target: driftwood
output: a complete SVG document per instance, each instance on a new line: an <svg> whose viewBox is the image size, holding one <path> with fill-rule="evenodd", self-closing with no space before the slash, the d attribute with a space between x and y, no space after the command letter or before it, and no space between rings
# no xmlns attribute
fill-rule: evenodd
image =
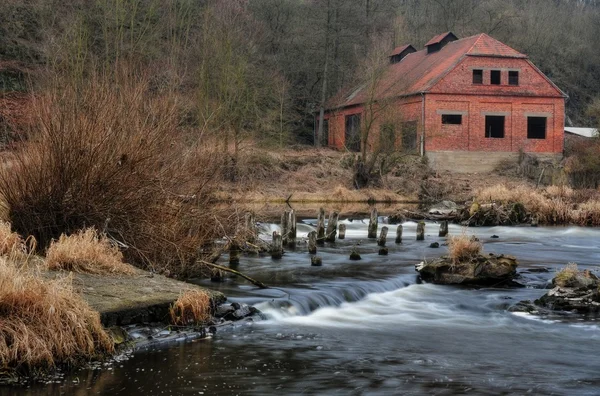
<svg viewBox="0 0 600 396"><path fill-rule="evenodd" d="M216 264L201 260L198 260L199 263L215 268L221 271L229 272L239 276L245 279L262 289L265 289L269 287L265 285L261 282L251 278L238 271L234 270L233 269Z"/></svg>

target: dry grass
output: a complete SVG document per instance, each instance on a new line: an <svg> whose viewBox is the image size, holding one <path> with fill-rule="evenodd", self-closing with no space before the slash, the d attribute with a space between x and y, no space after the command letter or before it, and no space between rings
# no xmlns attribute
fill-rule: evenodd
<svg viewBox="0 0 600 396"><path fill-rule="evenodd" d="M12 231L10 223L2 221L0 221L0 256L20 254L25 254L27 250L25 242L22 237L18 234Z"/></svg>
<svg viewBox="0 0 600 396"><path fill-rule="evenodd" d="M205 291L199 290L188 290L182 294L170 309L171 322L175 325L179 325L183 326L195 324L203 323L209 320L211 316L210 297Z"/></svg>
<svg viewBox="0 0 600 396"><path fill-rule="evenodd" d="M97 274L117 274L132 275L136 272L133 267L123 262L123 256L119 249L115 246L104 236L99 235L95 229L87 229L68 236L62 234L58 241L53 241L47 251L45 263L50 270L60 271L59 270Z"/></svg>
<svg viewBox="0 0 600 396"><path fill-rule="evenodd" d="M58 364L74 364L81 360L101 356L113 352L113 342L103 329L100 322L99 314L91 309L73 289L70 277L52 281L43 280L33 273L18 268L3 256L0 261L0 370L17 370L25 372L35 369L50 368Z"/></svg>
<svg viewBox="0 0 600 396"><path fill-rule="evenodd" d="M496 185L476 191L475 200L480 203L495 203L499 205L507 205L517 203L522 203L527 212L538 218L540 224L571 224L593 226L600 226L600 208L598 191L592 190L574 190L568 187L549 186L543 189L537 189L524 185L509 187L505 185Z"/></svg>
<svg viewBox="0 0 600 396"><path fill-rule="evenodd" d="M597 283L597 278L593 275L587 270L579 271L576 263L568 263L566 267L560 270L553 279L553 283L557 286L564 287L586 287L591 285Z"/></svg>
<svg viewBox="0 0 600 396"><path fill-rule="evenodd" d="M448 255L455 265L456 264L462 262L468 261L482 253L483 248L482 244L477 240L472 237L470 237L463 233L462 235L452 236L448 236Z"/></svg>

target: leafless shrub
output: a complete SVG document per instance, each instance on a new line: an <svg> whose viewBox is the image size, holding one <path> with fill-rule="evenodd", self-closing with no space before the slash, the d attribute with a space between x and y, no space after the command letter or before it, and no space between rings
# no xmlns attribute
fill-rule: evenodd
<svg viewBox="0 0 600 396"><path fill-rule="evenodd" d="M11 168L0 170L0 189L9 209L8 214L15 230L23 235L33 235L43 248L49 247L51 241L89 227L102 231L121 244L127 261L143 267L151 267L174 274L190 273L199 249L223 230L217 214L211 212L210 193L219 162L213 150L200 142L184 143L178 125L178 111L174 97L164 92L157 94L150 90L147 80L127 68L120 68L113 76L94 75L79 85L57 79L54 87L34 100L30 138L15 152Z"/></svg>

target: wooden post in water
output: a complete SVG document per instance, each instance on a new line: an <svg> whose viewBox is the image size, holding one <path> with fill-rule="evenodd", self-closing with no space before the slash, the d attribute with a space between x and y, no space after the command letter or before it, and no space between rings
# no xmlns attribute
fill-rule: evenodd
<svg viewBox="0 0 600 396"><path fill-rule="evenodd" d="M395 242L396 244L400 244L402 243L402 239L403 227L402 225L398 225L396 232L396 237Z"/></svg>
<svg viewBox="0 0 600 396"><path fill-rule="evenodd" d="M236 266L239 264L240 260L240 251L239 246L236 240L235 239L230 242L229 251L229 262L230 266Z"/></svg>
<svg viewBox="0 0 600 396"><path fill-rule="evenodd" d="M388 231L388 227L387 226L383 226L385 227L382 227L379 238L377 241L378 246L383 247L385 246L386 242L387 235Z"/></svg>
<svg viewBox="0 0 600 396"><path fill-rule="evenodd" d="M339 216L338 212L334 211L332 212L331 212L329 217L328 222L326 233L326 241L329 242L335 242L337 231L338 216Z"/></svg>
<svg viewBox="0 0 600 396"><path fill-rule="evenodd" d="M315 231L311 231L308 235L308 250L309 254L313 254L313 255L317 253L317 232Z"/></svg>
<svg viewBox="0 0 600 396"><path fill-rule="evenodd" d="M311 266L322 266L322 258L318 256L312 256L311 259Z"/></svg>
<svg viewBox="0 0 600 396"><path fill-rule="evenodd" d="M368 229L368 238L377 238L378 220L378 215L377 210L376 208L372 208L370 216L370 219Z"/></svg>
<svg viewBox="0 0 600 396"><path fill-rule="evenodd" d="M338 239L343 240L341 239L345 239L346 229L346 225L344 224L340 224L338 228L339 234Z"/></svg>
<svg viewBox="0 0 600 396"><path fill-rule="evenodd" d="M271 250L271 255L273 259L281 259L283 254L283 244L282 237L277 231L273 231L273 240Z"/></svg>
<svg viewBox="0 0 600 396"><path fill-rule="evenodd" d="M281 229L282 245L287 245L288 238L289 232L289 213L288 211L284 211L281 217L281 226L280 224Z"/></svg>
<svg viewBox="0 0 600 396"><path fill-rule="evenodd" d="M440 237L446 237L448 233L448 221L442 221L440 225L439 236Z"/></svg>
<svg viewBox="0 0 600 396"><path fill-rule="evenodd" d="M325 212L324 208L320 208L319 210L317 226L317 242L322 244L323 242L324 244L325 236Z"/></svg>
<svg viewBox="0 0 600 396"><path fill-rule="evenodd" d="M257 230L256 226L255 215L252 213L246 213L245 216L245 228L247 231L247 238L248 242L253 243L256 241L257 235Z"/></svg>
<svg viewBox="0 0 600 396"><path fill-rule="evenodd" d="M295 247L296 243L297 234L296 219L295 211L291 210L289 213L287 225L288 229L288 234L287 245L291 247Z"/></svg>
<svg viewBox="0 0 600 396"><path fill-rule="evenodd" d="M425 238L425 223L422 221L420 221L417 226L416 236L416 240L418 241L426 239Z"/></svg>

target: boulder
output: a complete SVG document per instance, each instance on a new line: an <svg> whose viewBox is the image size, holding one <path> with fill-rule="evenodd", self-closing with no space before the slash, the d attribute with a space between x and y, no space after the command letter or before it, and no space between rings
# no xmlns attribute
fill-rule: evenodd
<svg viewBox="0 0 600 396"><path fill-rule="evenodd" d="M600 280L593 274L586 270L580 272L575 265L570 265L563 270L557 273L552 282L554 287L541 297L532 303L529 301L523 301L510 308L511 311L524 311L537 314L551 314L574 313L597 316L600 312Z"/></svg>
<svg viewBox="0 0 600 396"><path fill-rule="evenodd" d="M517 260L511 256L490 254L486 255L480 254L469 260L455 263L452 259L447 256L443 256L430 262L422 262L415 267L424 281L428 281L439 284L489 285L512 280L516 274Z"/></svg>
<svg viewBox="0 0 600 396"><path fill-rule="evenodd" d="M447 216L456 214L459 208L455 202L445 200L440 202L429 209L428 213L432 215L442 215Z"/></svg>

